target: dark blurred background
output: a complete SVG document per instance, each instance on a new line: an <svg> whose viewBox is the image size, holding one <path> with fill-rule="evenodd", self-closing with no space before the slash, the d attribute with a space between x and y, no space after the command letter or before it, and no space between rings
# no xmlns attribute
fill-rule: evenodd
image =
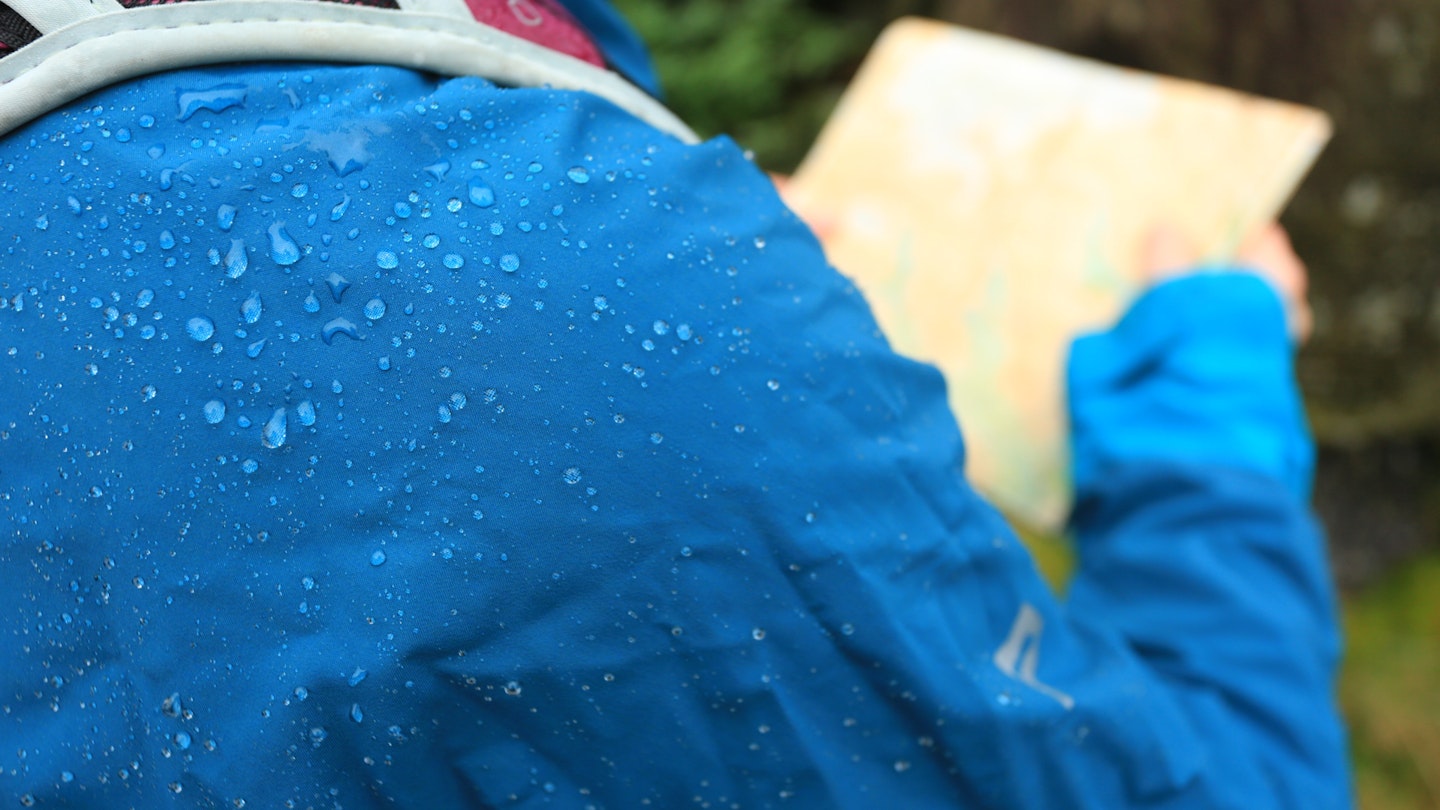
<svg viewBox="0 0 1440 810"><path fill-rule="evenodd" d="M1299 364L1320 452L1315 504L1330 532L1335 571L1346 592L1345 616L1350 652L1341 696L1352 726L1361 807L1440 808L1440 361L1440 67L1440 0L623 0L615 0L651 43L672 107L704 135L729 132L772 171L788 172L799 162L880 29L900 15L924 15L1007 35L1111 63L1194 79L1323 108L1335 121L1337 134L1282 219L1310 268L1316 331Z"/></svg>

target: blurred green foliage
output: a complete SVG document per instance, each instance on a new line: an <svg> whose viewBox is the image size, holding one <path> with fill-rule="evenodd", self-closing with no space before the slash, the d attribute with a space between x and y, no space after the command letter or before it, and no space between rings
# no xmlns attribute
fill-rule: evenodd
<svg viewBox="0 0 1440 810"><path fill-rule="evenodd" d="M705 138L726 132L756 154L758 163L770 170L789 172L802 158L876 34L872 24L863 19L823 14L801 0L618 0L615 4L628 17L651 48L671 108Z"/></svg>
<svg viewBox="0 0 1440 810"><path fill-rule="evenodd" d="M1415 562L1363 590L1347 595L1344 614L1348 651L1342 678L1341 699L1351 729L1357 788L1361 808L1440 808L1440 555Z"/></svg>

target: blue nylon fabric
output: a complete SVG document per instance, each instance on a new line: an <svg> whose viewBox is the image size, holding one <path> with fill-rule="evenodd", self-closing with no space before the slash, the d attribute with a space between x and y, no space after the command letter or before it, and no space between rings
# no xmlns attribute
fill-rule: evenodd
<svg viewBox="0 0 1440 810"><path fill-rule="evenodd" d="M1281 806L1340 806L1350 796L1343 729L1333 711L1323 711L1341 650L1321 530L1300 505L1309 500L1315 454L1293 370L1293 347L1282 302L1271 284L1243 268L1213 268L1157 285L1140 297L1113 329L1075 340L1068 367L1073 473L1078 500L1073 519L1082 571L1070 591L1069 606L1077 620L1116 631L1144 654L1159 674L1182 688L1210 684L1188 707L1191 723L1209 739L1231 739L1255 767L1227 773L1236 797L1276 794ZM1280 738L1251 748L1237 732L1233 715ZM1164 611L1136 610L1139 604L1164 605ZM1194 638L1216 639L1215 645L1192 645ZM1265 677L1236 677L1241 672L1265 673Z"/></svg>
<svg viewBox="0 0 1440 810"><path fill-rule="evenodd" d="M1166 460L1243 468L1284 482L1299 500L1309 499L1314 456L1300 395L1293 379L1293 350L1280 300L1269 284L1253 273L1215 270L1161 283L1139 298L1114 329L1075 340L1068 372L1074 428L1073 465L1077 489L1087 488L1110 467L1124 463Z"/></svg>
<svg viewBox="0 0 1440 810"><path fill-rule="evenodd" d="M702 804L753 807L1343 807L1343 771L1319 773L1331 720L1327 662L1295 643L1307 681L1290 683L1239 661L1292 629L1326 633L1323 573L1286 555L1315 537L1300 505L1189 467L1182 476L1112 476L1080 518L1101 564L1156 545L1178 520L1203 550L1210 523L1237 554L1226 569L1184 571L1190 594L1260 582L1294 611L1252 627L1244 610L1211 604L1220 631L1171 637L1160 667L1142 642L1175 601L1123 570L1081 572L1076 593L1107 576L1089 615L1057 605L1005 523L963 481L964 448L937 371L892 354L863 301L732 142L682 146L595 97L379 68L263 65L177 72L114 86L0 140L0 526L0 629L9 653L0 688L0 793L56 807L618 807ZM1231 695L1281 698L1287 711L1265 714ZM1208 682L1186 680L1186 662L1222 661ZM1255 538L1279 527L1278 550ZM1314 718L1282 727L1294 707Z"/></svg>

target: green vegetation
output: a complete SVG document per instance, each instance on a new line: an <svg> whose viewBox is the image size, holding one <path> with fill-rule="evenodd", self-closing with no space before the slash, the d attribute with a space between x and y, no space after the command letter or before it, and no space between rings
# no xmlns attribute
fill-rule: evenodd
<svg viewBox="0 0 1440 810"><path fill-rule="evenodd" d="M1417 561L1360 592L1349 594L1343 607L1348 650L1342 681L1341 700L1350 725L1360 807L1370 809L1440 807L1440 581L1440 555Z"/></svg>
<svg viewBox="0 0 1440 810"><path fill-rule="evenodd" d="M704 137L725 133L755 152L759 164L772 171L790 172L803 156L877 32L866 20L821 14L801 0L753 0L694 2L667 0L619 0L615 2L650 45L671 108Z"/></svg>

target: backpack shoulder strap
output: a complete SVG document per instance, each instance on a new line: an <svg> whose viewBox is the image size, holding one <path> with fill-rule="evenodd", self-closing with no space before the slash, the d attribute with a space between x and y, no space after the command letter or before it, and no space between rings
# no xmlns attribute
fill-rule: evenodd
<svg viewBox="0 0 1440 810"><path fill-rule="evenodd" d="M453 76L478 76L506 85L529 87L547 86L596 94L666 133L690 144L698 140L691 130L658 101L604 66L597 48L574 20L556 12L543 0L205 0L199 3L156 0L0 0L0 18L8 18L21 37L30 28L29 41L0 41L0 135L79 97L118 81L172 69L235 62L291 60L393 65Z"/></svg>

